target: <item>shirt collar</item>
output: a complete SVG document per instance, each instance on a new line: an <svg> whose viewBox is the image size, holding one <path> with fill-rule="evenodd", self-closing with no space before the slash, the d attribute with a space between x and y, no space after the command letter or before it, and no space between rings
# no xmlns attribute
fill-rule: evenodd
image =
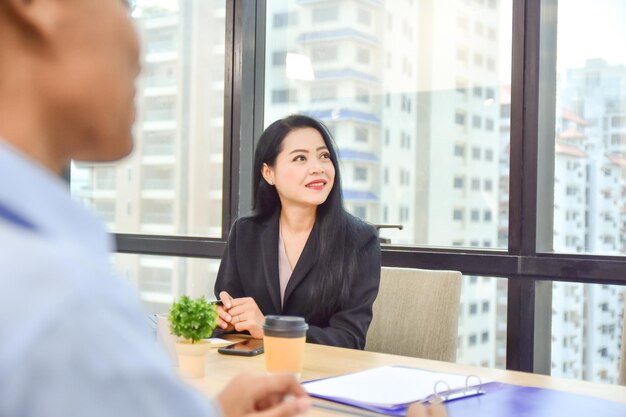
<svg viewBox="0 0 626 417"><path fill-rule="evenodd" d="M101 221L85 209L71 197L69 185L60 178L33 161L0 138L0 203L4 206L35 226L36 230L54 239L69 240L76 242L81 246L97 252L109 252L113 250L112 240L106 233Z"/></svg>

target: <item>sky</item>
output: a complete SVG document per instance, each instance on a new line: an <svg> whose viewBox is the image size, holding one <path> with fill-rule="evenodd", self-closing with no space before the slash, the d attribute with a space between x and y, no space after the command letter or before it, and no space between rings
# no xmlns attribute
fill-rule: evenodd
<svg viewBox="0 0 626 417"><path fill-rule="evenodd" d="M606 60L610 65L626 65L626 0L560 0L558 4L557 39L557 67L559 73L564 73L566 69L584 67L586 59L599 58ZM502 82L510 83L511 30L512 10L511 0L500 0L500 7L500 78Z"/></svg>

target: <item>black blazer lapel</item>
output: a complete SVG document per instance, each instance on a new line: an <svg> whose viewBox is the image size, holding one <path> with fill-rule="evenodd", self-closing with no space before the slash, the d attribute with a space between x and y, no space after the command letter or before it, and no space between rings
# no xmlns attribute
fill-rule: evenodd
<svg viewBox="0 0 626 417"><path fill-rule="evenodd" d="M278 236L279 230L278 225L280 210L276 210L278 211L264 222L265 229L261 232L261 243L263 263L263 271L268 291L273 305L277 313L282 311L280 297L280 285L278 265ZM253 253L248 255L252 257Z"/></svg>
<svg viewBox="0 0 626 417"><path fill-rule="evenodd" d="M301 254L298 260L286 287L285 292L283 305L287 305L287 301L296 288L307 276L312 267L314 266L317 260L317 249L316 245L317 237L317 221L314 225Z"/></svg>

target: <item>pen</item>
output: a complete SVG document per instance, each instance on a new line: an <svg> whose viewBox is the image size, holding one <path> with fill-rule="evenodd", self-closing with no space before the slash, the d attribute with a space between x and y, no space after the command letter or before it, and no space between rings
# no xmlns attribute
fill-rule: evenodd
<svg viewBox="0 0 626 417"><path fill-rule="evenodd" d="M209 301L209 304L217 305L222 306L223 304L224 303L220 300L211 300L213 301Z"/></svg>

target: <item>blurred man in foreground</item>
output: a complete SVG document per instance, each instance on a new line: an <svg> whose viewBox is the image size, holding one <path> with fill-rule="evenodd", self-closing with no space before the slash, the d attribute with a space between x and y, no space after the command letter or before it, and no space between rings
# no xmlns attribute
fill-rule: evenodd
<svg viewBox="0 0 626 417"><path fill-rule="evenodd" d="M61 417L78 416L219 416L289 417L306 411L310 401L293 376L243 376L234 379L213 404L178 381L144 325L144 316L132 291L113 276L109 263L110 241L100 222L70 198L68 186L57 175L70 160L113 161L126 156L132 149L131 127L134 119L134 82L139 71L138 42L123 0L0 0L0 415Z"/></svg>

